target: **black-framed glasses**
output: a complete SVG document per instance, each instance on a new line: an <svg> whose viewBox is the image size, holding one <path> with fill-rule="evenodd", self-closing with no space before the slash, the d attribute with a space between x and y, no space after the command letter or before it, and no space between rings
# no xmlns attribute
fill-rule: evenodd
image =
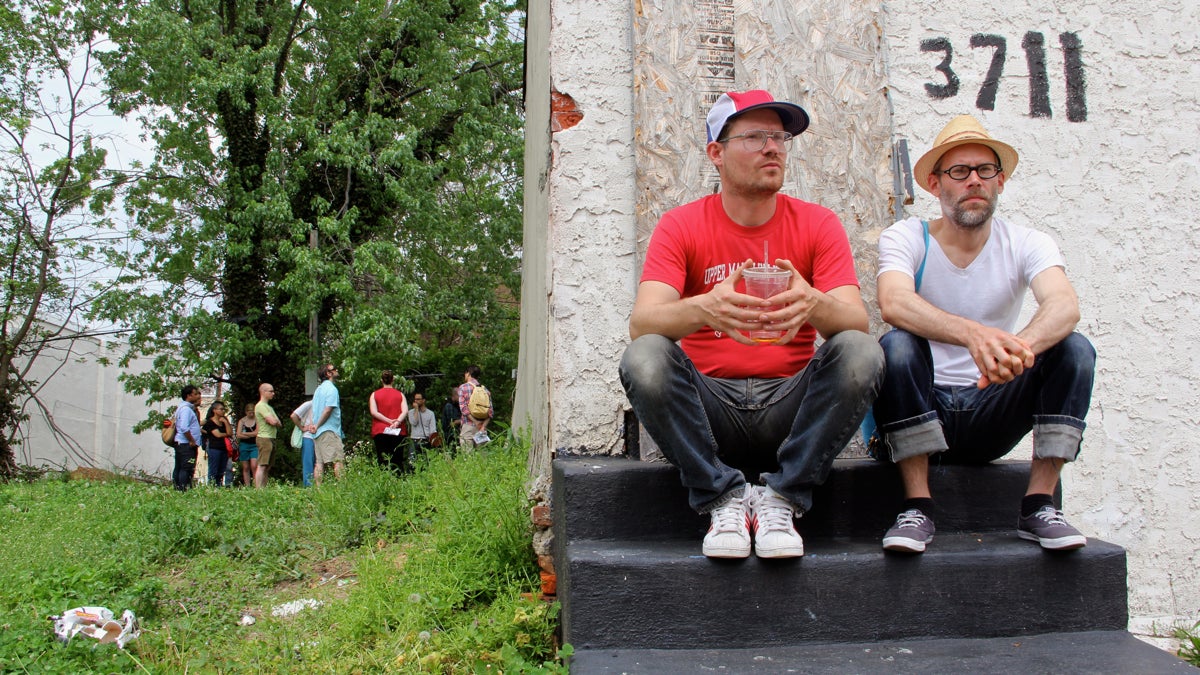
<svg viewBox="0 0 1200 675"><path fill-rule="evenodd" d="M794 135L785 131L753 130L749 130L741 134L725 138L720 142L727 142L737 139L741 139L743 149L749 152L760 152L765 148L768 140L773 140L780 146L780 151L786 153L789 149L790 142Z"/></svg>
<svg viewBox="0 0 1200 675"><path fill-rule="evenodd" d="M967 180L973 170L981 180L986 180L994 178L1003 170L1000 165L993 163L985 163L977 166L963 165L954 165L940 172L957 181Z"/></svg>

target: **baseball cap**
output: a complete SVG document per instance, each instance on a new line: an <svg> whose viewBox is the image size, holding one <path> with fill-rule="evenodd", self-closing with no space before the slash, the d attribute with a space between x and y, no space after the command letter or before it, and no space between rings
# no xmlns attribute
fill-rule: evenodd
<svg viewBox="0 0 1200 675"><path fill-rule="evenodd" d="M770 93L764 90L750 90L743 92L728 92L721 95L714 104L707 117L707 134L709 143L719 138L725 125L738 115L757 109L772 109L778 114L785 130L795 136L803 132L809 126L809 118L805 110L796 104L775 100Z"/></svg>

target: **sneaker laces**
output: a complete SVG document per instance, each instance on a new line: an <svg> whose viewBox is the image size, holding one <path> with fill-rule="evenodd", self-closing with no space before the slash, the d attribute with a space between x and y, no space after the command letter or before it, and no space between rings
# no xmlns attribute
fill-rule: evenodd
<svg viewBox="0 0 1200 675"><path fill-rule="evenodd" d="M928 518L920 511L916 509L911 509L900 513L894 526L896 528L919 528Z"/></svg>
<svg viewBox="0 0 1200 675"><path fill-rule="evenodd" d="M788 502L772 492L762 489L755 493L753 507L756 515L758 528L767 531L792 530L793 508Z"/></svg>
<svg viewBox="0 0 1200 675"><path fill-rule="evenodd" d="M732 497L723 505L711 511L711 530L718 532L740 532L745 526L746 517L743 497Z"/></svg>
<svg viewBox="0 0 1200 675"><path fill-rule="evenodd" d="M1051 506L1044 506L1032 515L1049 525L1068 525L1063 513Z"/></svg>

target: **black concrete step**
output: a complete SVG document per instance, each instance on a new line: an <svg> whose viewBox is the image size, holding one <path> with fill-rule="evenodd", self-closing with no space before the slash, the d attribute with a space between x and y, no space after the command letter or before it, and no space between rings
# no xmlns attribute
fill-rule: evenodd
<svg viewBox="0 0 1200 675"><path fill-rule="evenodd" d="M643 462L621 457L570 457L554 461L553 499L555 538L560 541L591 539L640 540L675 538L700 540L709 525L709 518L691 511L676 469L668 464ZM869 459L838 459L825 485L815 491L813 508L796 524L804 537L881 537L894 520L903 497L896 467ZM1019 504L1028 483L1029 461L1006 461L983 466L931 466L930 484L938 504L936 523L939 532L1006 531L1015 528Z"/></svg>
<svg viewBox="0 0 1200 675"><path fill-rule="evenodd" d="M939 535L923 556L884 554L877 538L807 538L805 558L784 560L710 560L701 555L700 540L575 540L562 544L556 558L564 640L578 649L724 649L830 641L1014 636L1066 631L1123 630L1127 625L1125 552L1120 547L1093 539L1084 550L1051 554L1009 532Z"/></svg>
<svg viewBox="0 0 1200 675"><path fill-rule="evenodd" d="M817 644L751 649L642 650L592 649L576 650L570 662L571 675L691 675L697 673L759 674L806 673L926 675L941 674L1008 675L1015 673L1069 675L1104 673L1198 673L1197 669L1166 652L1142 642L1125 631L1094 631L983 639L947 639Z"/></svg>

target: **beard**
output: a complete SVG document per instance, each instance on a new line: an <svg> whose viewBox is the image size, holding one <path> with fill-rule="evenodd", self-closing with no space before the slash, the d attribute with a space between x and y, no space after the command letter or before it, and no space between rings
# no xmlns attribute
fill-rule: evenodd
<svg viewBox="0 0 1200 675"><path fill-rule="evenodd" d="M945 206L949 206L949 211L947 215L951 223L960 228L968 230L977 230L990 221L995 211L997 200L995 196L989 196L985 194L968 194L957 202ZM987 200L985 206L969 207L963 205L966 200L975 197L982 197Z"/></svg>

